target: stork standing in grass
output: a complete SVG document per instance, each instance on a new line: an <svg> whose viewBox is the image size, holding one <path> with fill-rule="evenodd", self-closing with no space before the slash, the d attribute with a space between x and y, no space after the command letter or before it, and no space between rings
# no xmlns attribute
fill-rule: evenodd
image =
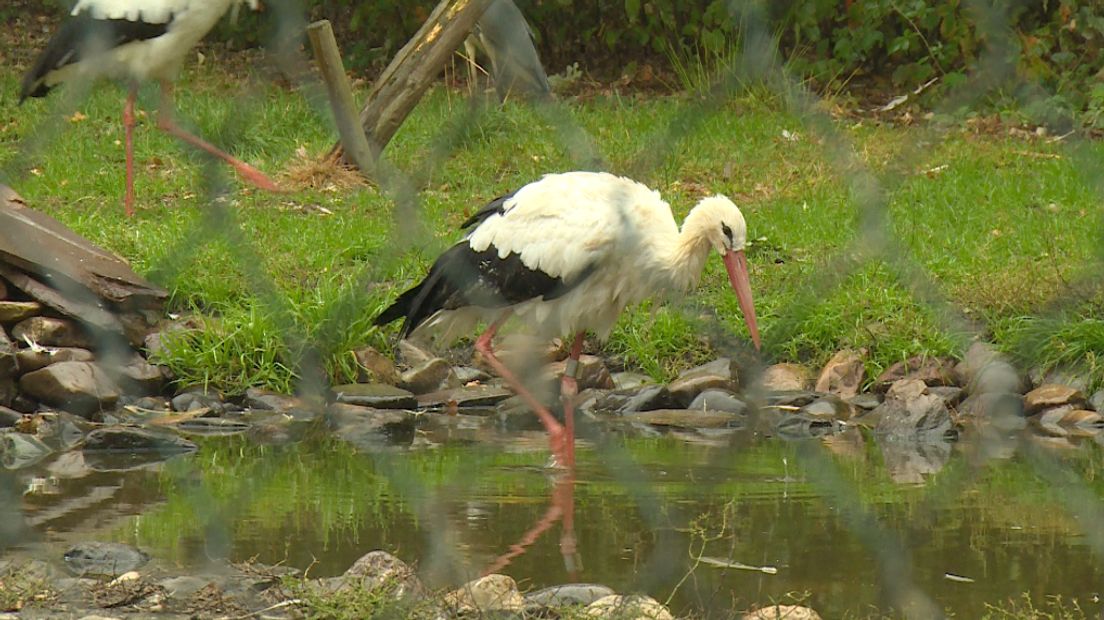
<svg viewBox="0 0 1104 620"><path fill-rule="evenodd" d="M128 81L130 86L124 109L126 172L125 208L128 215L133 215L134 193L133 130L135 123L134 107L139 83L148 80L160 81L162 94L158 118L158 127L174 136L223 160L235 168L243 178L261 189L278 191L277 185L260 171L179 127L173 120L171 102L171 82L178 72L188 51L196 45L231 7L244 3L257 10L259 0L78 0L69 17L51 39L23 80L19 103L29 97L43 97L59 83L77 78L91 79L103 77Z"/></svg>
<svg viewBox="0 0 1104 620"><path fill-rule="evenodd" d="M490 203L467 220L462 228L474 227L465 239L444 252L434 263L424 281L402 294L374 320L378 326L403 317L402 337L436 330L445 342L473 328L480 320L490 324L474 345L497 372L536 413L549 434L553 454L564 466L573 464L573 397L577 392L576 372L586 330L593 331L601 340L608 337L623 309L658 294L688 291L697 284L710 249L717 251L722 257L753 342L758 350L760 343L745 254L746 223L739 209L728 198L718 195L701 200L678 229L669 205L653 190L638 182L606 173L572 172L548 175ZM515 314L542 336L575 335L561 385L566 429L494 355L491 341L502 324Z"/></svg>

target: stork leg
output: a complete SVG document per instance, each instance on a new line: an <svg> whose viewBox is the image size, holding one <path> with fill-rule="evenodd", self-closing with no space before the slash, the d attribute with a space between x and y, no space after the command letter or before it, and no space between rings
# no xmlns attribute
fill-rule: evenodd
<svg viewBox="0 0 1104 620"><path fill-rule="evenodd" d="M277 192L281 191L278 185L263 173L252 166L232 156L213 145L179 127L173 119L171 97L171 85L167 82L161 82L161 102L158 119L159 128L189 144L221 159L231 166L247 181L258 188L268 191Z"/></svg>
<svg viewBox="0 0 1104 620"><path fill-rule="evenodd" d="M574 418L573 411L574 399L578 392L578 385L576 376L578 371L578 363L582 350L585 332L579 332L575 337L569 357L565 365L565 370L561 380L561 397L564 415L566 438L565 451L567 456L566 467L574 467Z"/></svg>
<svg viewBox="0 0 1104 620"><path fill-rule="evenodd" d="M124 107L123 116L123 121L125 132L125 190L124 203L126 215L131 218L134 214L134 177L133 132L136 121L134 111L138 88L136 84L132 84L129 90Z"/></svg>
<svg viewBox="0 0 1104 620"><path fill-rule="evenodd" d="M496 373L506 381L538 417L549 435L550 449L560 465L573 462L573 454L569 458L566 452L565 429L554 417L495 355L492 349L492 340L498 329L509 317L511 313L507 311L501 317L491 324L488 328L477 340L475 344L475 349L480 352Z"/></svg>

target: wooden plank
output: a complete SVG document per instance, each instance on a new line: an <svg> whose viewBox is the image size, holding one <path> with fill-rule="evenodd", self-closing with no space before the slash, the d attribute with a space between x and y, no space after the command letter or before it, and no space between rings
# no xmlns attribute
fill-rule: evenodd
<svg viewBox="0 0 1104 620"><path fill-rule="evenodd" d="M366 175L375 176L379 148L371 143L361 127L355 102L330 22L326 19L308 25L307 31L316 61L322 74L328 92L332 110L343 150Z"/></svg>
<svg viewBox="0 0 1104 620"><path fill-rule="evenodd" d="M489 0L442 0L416 34L398 53L373 86L360 113L360 124L370 144L374 145L377 154L382 151L428 88L445 67L456 49L458 49L486 8ZM330 151L329 157L333 159L347 159L339 141Z"/></svg>

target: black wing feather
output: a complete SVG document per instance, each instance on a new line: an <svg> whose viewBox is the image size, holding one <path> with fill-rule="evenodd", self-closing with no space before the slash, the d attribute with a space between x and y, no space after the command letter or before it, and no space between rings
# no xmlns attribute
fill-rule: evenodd
<svg viewBox="0 0 1104 620"><path fill-rule="evenodd" d="M151 39L165 34L171 21L163 23L150 23L139 20L135 21L124 19L96 19L87 10L65 21L38 57L32 68L23 78L20 103L29 97L43 97L52 88L44 83L45 76L51 72L95 54L132 42Z"/></svg>
<svg viewBox="0 0 1104 620"><path fill-rule="evenodd" d="M503 214L505 210L505 203L516 194L516 190L494 199L462 223L460 229L466 229L481 223L493 215L498 214Z"/></svg>
<svg viewBox="0 0 1104 620"><path fill-rule="evenodd" d="M526 266L518 254L512 253L501 259L493 245L481 252L475 252L466 241L455 245L438 258L423 281L401 295L373 321L378 325L382 325L403 317L404 321L400 336L405 338L424 321L440 310L452 310L472 306L484 308L503 308L536 298L555 299L569 292L587 278L594 269L590 267L570 282Z"/></svg>

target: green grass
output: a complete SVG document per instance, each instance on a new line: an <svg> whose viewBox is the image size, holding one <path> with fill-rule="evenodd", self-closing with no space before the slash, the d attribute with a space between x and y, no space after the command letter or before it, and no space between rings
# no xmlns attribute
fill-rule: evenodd
<svg viewBox="0 0 1104 620"><path fill-rule="evenodd" d="M713 113L704 113L694 96L597 95L564 102L568 121L583 130L614 172L632 172L667 196L679 218L704 192L726 192L743 207L749 223L751 276L768 360L821 364L840 347L866 348L871 374L911 355L957 355L972 335L992 338L1027 364L1081 364L1099 383L1103 300L1092 278L1099 273L1100 201L1093 184L1104 150L1096 141L1076 147L954 127L946 131L893 127L846 118L821 124L785 111L784 101L757 88L755 94L733 97ZM335 382L353 377L350 349L366 344L387 350L396 328L376 329L369 322L375 312L424 273L434 254L459 238L457 224L488 200L548 172L576 168L580 150L554 115L514 104L471 112L462 94L434 88L408 119L386 151L393 165L423 181L416 227L378 187L302 189L279 195L255 192L154 129L154 91L143 91L140 108L149 109L136 134L138 216L130 221L122 214L121 90L98 85L86 102L69 103L64 88L47 99L14 106L19 67L0 70L0 174L33 205L129 260L138 271L171 290L170 311L194 314L200 329L172 339L164 360L184 383L210 383L233 394L255 384L291 390L307 366L323 368ZM201 67L190 66L177 89L181 120L247 161L276 176L299 161L296 149L320 156L334 139L325 110L309 102L306 89L290 90L217 69L225 59L212 57ZM732 353L746 341L745 329L719 260L710 260L699 292L663 306L648 305L627 313L604 350L661 379L717 354ZM228 186L226 200L212 201L212 187ZM52 133L28 156L24 144ZM869 189L870 178L879 180L881 193Z"/></svg>

